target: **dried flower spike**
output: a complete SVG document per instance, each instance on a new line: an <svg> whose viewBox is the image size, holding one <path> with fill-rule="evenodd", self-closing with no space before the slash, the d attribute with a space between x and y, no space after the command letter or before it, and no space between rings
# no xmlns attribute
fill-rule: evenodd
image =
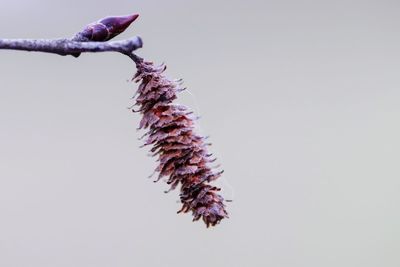
<svg viewBox="0 0 400 267"><path fill-rule="evenodd" d="M167 183L171 186L169 191L175 189L180 185L180 199L183 206L178 212L192 212L194 222L202 218L207 227L215 225L228 216L225 207L223 197L217 193L221 189L208 183L219 178L224 171L216 171L209 165L216 160L206 151L209 144L205 142L205 138L195 133L193 113L184 106L172 103L177 97L176 93L183 90L180 81L173 81L163 76L166 66L154 66L153 63L142 60L136 60L137 72L133 79L140 84L137 91L136 105L143 116L138 129L148 129L145 135L146 139L144 146L152 145L151 151L158 159L159 164L155 171L158 175L157 181L166 175L168 178Z"/></svg>

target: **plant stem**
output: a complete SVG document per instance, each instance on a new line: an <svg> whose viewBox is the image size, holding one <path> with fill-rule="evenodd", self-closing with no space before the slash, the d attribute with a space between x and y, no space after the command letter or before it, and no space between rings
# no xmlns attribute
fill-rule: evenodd
<svg viewBox="0 0 400 267"><path fill-rule="evenodd" d="M36 52L41 52L57 54L63 56L70 55L78 57L80 53L89 52L118 52L127 55L131 55L132 52L142 47L143 43L140 37L136 36L132 38L120 41L98 42L81 42L68 39L0 39L0 49L17 50Z"/></svg>

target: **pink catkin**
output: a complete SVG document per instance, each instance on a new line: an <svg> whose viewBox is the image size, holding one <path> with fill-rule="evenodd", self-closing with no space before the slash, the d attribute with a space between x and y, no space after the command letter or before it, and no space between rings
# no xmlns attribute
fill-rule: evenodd
<svg viewBox="0 0 400 267"><path fill-rule="evenodd" d="M192 212L194 222L202 218L207 227L216 225L223 219L228 217L222 196L218 194L220 188L210 185L210 182L219 178L223 171L216 172L210 165L214 160L207 151L207 146L211 144L205 142L205 138L195 133L194 124L195 117L186 107L172 102L177 98L177 93L183 90L179 81L172 81L164 76L165 66L156 66L152 63L141 59L136 61L137 71L133 79L136 82L140 82L137 93L135 106L139 106L139 111L143 116L138 129L147 129L145 146L152 145L151 151L158 159L159 164L155 171L159 174L157 181L166 175L168 178L167 182L172 190L180 186L180 199L183 207L177 212Z"/></svg>

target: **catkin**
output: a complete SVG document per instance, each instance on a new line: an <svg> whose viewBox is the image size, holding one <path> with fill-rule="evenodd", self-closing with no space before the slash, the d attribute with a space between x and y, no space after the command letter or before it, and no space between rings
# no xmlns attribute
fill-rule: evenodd
<svg viewBox="0 0 400 267"><path fill-rule="evenodd" d="M143 116L140 122L139 129L146 129L144 146L151 146L152 156L158 157L158 165L155 171L158 175L157 181L164 177L168 177L166 182L171 186L169 191L179 187L182 206L178 213L192 212L194 222L202 218L207 227L216 225L223 219L228 217L223 198L219 193L220 188L210 185L210 182L219 178L224 171L217 171L209 165L215 160L208 152L206 138L195 133L194 122L196 118L193 113L187 107L174 103L178 92L183 90L180 81L168 79L164 74L166 68L164 65L156 66L152 63L141 59L136 61L137 71L133 80L139 84L135 100L135 106L138 106L138 110L131 109L135 112L140 112Z"/></svg>

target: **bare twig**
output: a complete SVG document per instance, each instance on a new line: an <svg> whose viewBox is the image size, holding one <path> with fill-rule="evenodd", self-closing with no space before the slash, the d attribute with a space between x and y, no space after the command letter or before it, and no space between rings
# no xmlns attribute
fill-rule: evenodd
<svg viewBox="0 0 400 267"><path fill-rule="evenodd" d="M137 49L142 47L143 44L141 38L137 36L130 39L120 41L106 42L118 35L128 28L130 24L138 18L138 13L125 16L121 16L107 17L86 26L83 30L79 32L71 39L55 39L51 40L45 39L0 39L0 49L18 50L40 52L52 53L65 56L66 55L70 55L77 57L84 52L119 52L129 56Z"/></svg>
<svg viewBox="0 0 400 267"><path fill-rule="evenodd" d="M52 53L65 56L66 55L72 55L76 57L81 53L86 52L118 52L129 55L134 51L142 47L143 43L140 37L137 36L130 39L120 41L100 42L84 42L74 41L70 39L0 39L0 49L19 50L37 52L41 52Z"/></svg>

